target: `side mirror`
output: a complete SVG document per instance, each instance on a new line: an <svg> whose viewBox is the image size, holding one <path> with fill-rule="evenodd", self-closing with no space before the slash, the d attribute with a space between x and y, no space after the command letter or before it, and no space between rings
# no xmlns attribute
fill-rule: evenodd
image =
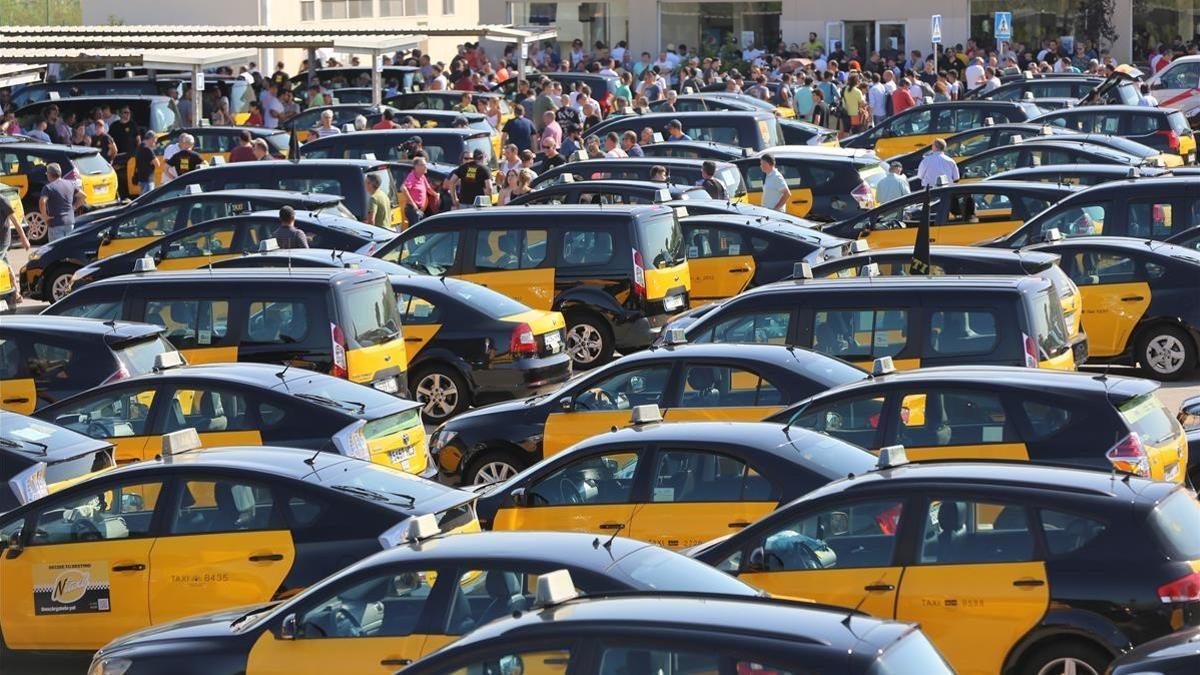
<svg viewBox="0 0 1200 675"><path fill-rule="evenodd" d="M1178 420L1184 428L1188 430L1200 428L1200 396L1195 396L1182 401L1178 415Z"/></svg>
<svg viewBox="0 0 1200 675"><path fill-rule="evenodd" d="M291 613L283 618L279 628L279 638L283 640L295 640L298 634L297 623L297 618L295 613Z"/></svg>
<svg viewBox="0 0 1200 675"><path fill-rule="evenodd" d="M514 490L510 493L510 498L514 506L522 507L527 505L528 501L525 488L521 487Z"/></svg>
<svg viewBox="0 0 1200 675"><path fill-rule="evenodd" d="M569 412L573 410L573 399L569 396L565 396L560 398L558 402L559 409L564 412Z"/></svg>
<svg viewBox="0 0 1200 675"><path fill-rule="evenodd" d="M747 565L747 571L752 572L761 572L766 571L765 558L765 553L763 547L759 546L752 550L749 557Z"/></svg>
<svg viewBox="0 0 1200 675"><path fill-rule="evenodd" d="M21 542L22 531L18 530L10 535L7 541L3 542L3 546L7 551L6 558L13 559L19 556L23 550L23 546Z"/></svg>

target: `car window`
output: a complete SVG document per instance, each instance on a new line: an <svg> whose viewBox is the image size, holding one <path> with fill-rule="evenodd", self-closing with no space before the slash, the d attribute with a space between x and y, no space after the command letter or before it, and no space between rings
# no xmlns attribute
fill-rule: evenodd
<svg viewBox="0 0 1200 675"><path fill-rule="evenodd" d="M1080 286L1126 283L1138 280L1139 276L1136 262L1130 257L1114 253L1081 251L1063 256L1064 267L1071 280Z"/></svg>
<svg viewBox="0 0 1200 675"><path fill-rule="evenodd" d="M203 231L186 234L169 242L165 242L156 248L155 253L159 259L172 259L201 257L231 253L233 249L233 243L236 232L236 225L230 224L223 227L215 228L206 227Z"/></svg>
<svg viewBox="0 0 1200 675"><path fill-rule="evenodd" d="M1146 114L1135 114L1129 115L1129 135L1138 135L1154 133L1158 130L1160 119L1158 115Z"/></svg>
<svg viewBox="0 0 1200 675"><path fill-rule="evenodd" d="M384 260L418 267L432 274L441 273L452 267L457 257L459 242L459 231L443 231L418 235L406 240L398 247L383 255Z"/></svg>
<svg viewBox="0 0 1200 675"><path fill-rule="evenodd" d="M1044 236L1050 229L1056 229L1065 237L1096 235L1102 234L1107 211L1113 206L1107 202L1080 206L1070 206L1048 217L1042 221L1039 234Z"/></svg>
<svg viewBox="0 0 1200 675"><path fill-rule="evenodd" d="M1041 508L1038 513L1045 538L1048 553L1053 557L1066 555L1082 548L1106 530L1106 524L1089 517Z"/></svg>
<svg viewBox="0 0 1200 675"><path fill-rule="evenodd" d="M767 501L778 501L780 491L764 477L743 461L723 454L701 451L667 450L659 453L655 465L651 501L661 503Z"/></svg>
<svg viewBox="0 0 1200 675"><path fill-rule="evenodd" d="M390 570L340 588L326 599L320 600L298 620L298 632L299 639L401 637L413 634L425 609L438 573L431 570Z"/></svg>
<svg viewBox="0 0 1200 675"><path fill-rule="evenodd" d="M1172 63L1161 77L1160 82L1164 89L1189 89L1200 85L1200 63Z"/></svg>
<svg viewBox="0 0 1200 675"><path fill-rule="evenodd" d="M634 451L614 451L608 453L592 455L565 464L532 483L526 491L527 502L531 507L627 503L631 500L634 478L639 457Z"/></svg>
<svg viewBox="0 0 1200 675"><path fill-rule="evenodd" d="M973 224L981 222L988 222L1005 221L1013 219L1013 209L1012 204L1007 195L994 193L961 193L950 197L947 219L948 224Z"/></svg>
<svg viewBox="0 0 1200 675"><path fill-rule="evenodd" d="M84 348L80 345L69 346L61 344L53 344L41 341L35 341L27 344L25 368L29 375L39 382L41 386L68 389L88 389L114 373L118 366L110 356L108 350L102 347L98 350Z"/></svg>
<svg viewBox="0 0 1200 675"><path fill-rule="evenodd" d="M928 502L925 517L923 541L918 564L956 564L1024 562L1033 560L1034 536L1030 529L1026 509L1018 505L995 503L971 500L947 500L935 499Z"/></svg>
<svg viewBox="0 0 1200 675"><path fill-rule="evenodd" d="M929 390L904 392L898 412L900 418L895 425L897 443L910 447L926 447L960 445L980 445L994 443L1017 442L1021 440L998 395L985 392L964 392Z"/></svg>
<svg viewBox="0 0 1200 675"><path fill-rule="evenodd" d="M251 204L245 200L232 202L226 201L207 200L190 204L185 213L186 225L190 226L211 220L240 214L251 211Z"/></svg>
<svg viewBox="0 0 1200 675"><path fill-rule="evenodd" d="M883 396L865 396L824 403L817 403L801 410L792 421L793 425L822 432L862 447L870 448L879 447L878 438L879 423L885 400Z"/></svg>
<svg viewBox="0 0 1200 675"><path fill-rule="evenodd" d="M574 402L574 410L578 412L616 410L626 410L638 405L662 405L662 398L671 370L671 365L652 365L623 371L591 383L576 395Z"/></svg>
<svg viewBox="0 0 1200 675"><path fill-rule="evenodd" d="M57 312L60 316L64 316L110 320L120 319L123 307L122 301L98 301L94 302L84 302L68 307Z"/></svg>
<svg viewBox="0 0 1200 675"><path fill-rule="evenodd" d="M887 499L836 506L805 515L768 534L762 541L762 568L767 571L885 567L892 563L896 542L896 535L904 504L899 500Z"/></svg>
<svg viewBox="0 0 1200 675"><path fill-rule="evenodd" d="M1022 400L1021 404L1024 412L1029 422L1028 427L1033 431L1028 440L1037 441L1047 439L1067 427L1072 422L1072 414L1071 410L1060 406L1038 401Z"/></svg>
<svg viewBox="0 0 1200 675"><path fill-rule="evenodd" d="M1000 172L1012 170L1020 166L1019 160L1023 151L1019 148L1012 148L990 153L985 157L974 158L964 162L961 168L962 176L968 178L978 178L990 176Z"/></svg>
<svg viewBox="0 0 1200 675"><path fill-rule="evenodd" d="M918 135L930 133L932 118L931 113L928 109L911 112L895 119L885 127L884 136L899 136Z"/></svg>
<svg viewBox="0 0 1200 675"><path fill-rule="evenodd" d="M19 347L15 341L11 339L0 338L0 380L5 379L15 379L22 373L20 353Z"/></svg>
<svg viewBox="0 0 1200 675"><path fill-rule="evenodd" d="M718 319L711 328L700 331L695 337L689 336L689 341L701 343L733 343L786 344L789 334L792 315L790 310L757 310Z"/></svg>
<svg viewBox="0 0 1200 675"><path fill-rule="evenodd" d="M687 255L688 259L697 258L722 257L749 255L751 251L740 233L732 230L707 227L690 228L687 237Z"/></svg>
<svg viewBox="0 0 1200 675"><path fill-rule="evenodd" d="M684 368L683 391L678 406L686 408L765 406L782 405L782 395L773 384L752 371L730 366L692 364Z"/></svg>
<svg viewBox="0 0 1200 675"><path fill-rule="evenodd" d="M945 153L951 157L969 157L992 147L991 140L994 132L984 130L963 135L957 139L948 142Z"/></svg>
<svg viewBox="0 0 1200 675"><path fill-rule="evenodd" d="M169 516L169 534L186 535L250 531L263 531L283 527L276 520L273 495L269 487L242 479L220 478L203 480L190 480L182 483L178 499Z"/></svg>
<svg viewBox="0 0 1200 675"><path fill-rule="evenodd" d="M401 293L398 297L398 304L404 325L424 325L441 323L440 309L427 299L413 295Z"/></svg>
<svg viewBox="0 0 1200 675"><path fill-rule="evenodd" d="M178 348L193 348L210 346L226 337L228 328L229 314L229 302L224 300L180 300L150 300L146 302L143 321L165 327L164 336Z"/></svg>
<svg viewBox="0 0 1200 675"><path fill-rule="evenodd" d="M172 395L164 426L165 433L193 427L200 434L234 431L256 430L257 426L251 416L246 398L243 394L225 390L212 390L178 389Z"/></svg>
<svg viewBox="0 0 1200 675"><path fill-rule="evenodd" d="M476 234L475 265L479 271L500 270L510 270L536 268L545 261L547 250L547 231L543 229L514 229L510 230L481 230Z"/></svg>
<svg viewBox="0 0 1200 675"><path fill-rule="evenodd" d="M64 407L56 413L55 423L77 432L97 438L115 438L147 435L149 431L149 414L156 392L154 388L131 388L86 398Z"/></svg>
<svg viewBox="0 0 1200 675"><path fill-rule="evenodd" d="M130 480L100 485L93 491L78 492L69 498L52 500L49 505L38 509L33 516L35 528L29 543L34 546L82 542L108 541L148 536L151 532L152 517L163 486L161 481ZM107 588L92 589L98 596L96 602L107 603ZM109 574L109 569L96 569L94 578L99 579ZM80 563L86 569L93 564L107 566L109 562ZM93 607L93 611L108 611L107 606ZM88 593L84 590L84 599L80 602L87 602ZM55 579L49 579L44 582L51 586ZM84 575L83 584L87 581L89 575ZM39 593L35 591L35 602Z"/></svg>
<svg viewBox="0 0 1200 675"><path fill-rule="evenodd" d="M1173 208L1171 202L1153 200L1151 201L1134 201L1128 204L1128 229L1126 236L1153 239L1165 239L1178 230L1174 229Z"/></svg>
<svg viewBox="0 0 1200 675"><path fill-rule="evenodd" d="M991 310L956 309L931 312L929 336L931 348L934 354L946 356L959 356L977 354L986 354L992 352L998 342L996 314Z"/></svg>
<svg viewBox="0 0 1200 675"><path fill-rule="evenodd" d="M175 204L148 209L119 222L113 232L113 237L119 239L163 236L174 231L179 207Z"/></svg>
<svg viewBox="0 0 1200 675"><path fill-rule="evenodd" d="M444 635L462 635L478 627L502 617L529 610L534 604L539 575L531 572L499 569L464 570L457 575L457 588L455 592L461 600L453 605L444 628ZM582 595L589 592L588 584L577 574L572 580L576 586L576 591ZM452 577L447 577L448 584Z"/></svg>
<svg viewBox="0 0 1200 675"><path fill-rule="evenodd" d="M775 675L799 675L799 671L776 666L755 658L741 658L723 654L714 649L706 652L686 651L640 644L635 646L606 646L601 653L597 675L624 675L634 673L652 673L682 675L698 675L704 673L729 673L746 674L759 673ZM539 670L527 670L523 672L546 672Z"/></svg>
<svg viewBox="0 0 1200 675"><path fill-rule="evenodd" d="M614 244L612 234L606 231L592 230L564 230L562 237L562 243L559 259L560 266L567 267L595 265L603 265L612 260L614 252L613 248Z"/></svg>
<svg viewBox="0 0 1200 675"><path fill-rule="evenodd" d="M298 300L257 300L249 303L248 318L245 341L250 343L267 344L295 344L304 342L307 338L310 330L309 310L305 302Z"/></svg>
<svg viewBox="0 0 1200 675"><path fill-rule="evenodd" d="M806 181L803 169L798 165L783 163L778 163L776 169L780 172L789 188L799 188L804 186ZM750 190L761 190L765 177L759 162L756 161L746 167L745 180L746 188ZM829 172L829 177L832 178L832 172ZM820 181L814 181L815 184L820 184Z"/></svg>
<svg viewBox="0 0 1200 675"><path fill-rule="evenodd" d="M895 355L902 351L907 344L908 314L907 310L829 310L814 312L813 339L813 350L826 354L846 359L864 359Z"/></svg>

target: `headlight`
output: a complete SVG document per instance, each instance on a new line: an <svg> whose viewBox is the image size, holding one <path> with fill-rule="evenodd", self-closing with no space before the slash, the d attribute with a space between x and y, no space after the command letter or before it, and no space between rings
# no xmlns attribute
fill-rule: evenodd
<svg viewBox="0 0 1200 675"><path fill-rule="evenodd" d="M123 658L102 657L92 661L88 671L88 675L122 675L132 666L132 660Z"/></svg>
<svg viewBox="0 0 1200 675"><path fill-rule="evenodd" d="M430 440L429 447L430 451L434 453L438 453L458 435L457 431L446 429L444 424L436 429Z"/></svg>
<svg viewBox="0 0 1200 675"><path fill-rule="evenodd" d="M35 261L40 259L43 255L48 254L51 248L50 246L43 246L38 248L31 252L28 258L29 261Z"/></svg>

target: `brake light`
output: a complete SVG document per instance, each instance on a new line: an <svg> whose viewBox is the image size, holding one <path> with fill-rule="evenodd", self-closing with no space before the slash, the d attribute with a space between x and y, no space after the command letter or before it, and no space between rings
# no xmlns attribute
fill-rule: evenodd
<svg viewBox="0 0 1200 675"><path fill-rule="evenodd" d="M119 363L119 369L112 375L101 384L108 384L129 378L131 374L124 363Z"/></svg>
<svg viewBox="0 0 1200 675"><path fill-rule="evenodd" d="M1158 595L1163 603L1195 602L1200 601L1200 572L1195 572L1167 584L1158 587Z"/></svg>
<svg viewBox="0 0 1200 675"><path fill-rule="evenodd" d="M633 267L633 288L634 294L644 299L647 293L646 286L644 260L641 254L638 250L634 249L632 253Z"/></svg>
<svg viewBox="0 0 1200 675"><path fill-rule="evenodd" d="M1022 333L1025 359L1025 367L1035 368L1039 367L1038 348L1034 339L1026 334Z"/></svg>
<svg viewBox="0 0 1200 675"><path fill-rule="evenodd" d="M1171 150L1179 150L1180 144L1180 138L1177 132L1173 130L1159 130L1155 134L1166 135L1168 146Z"/></svg>
<svg viewBox="0 0 1200 675"><path fill-rule="evenodd" d="M861 183L852 190L851 194L859 204L860 208L867 209L874 208L876 205L874 196L866 183Z"/></svg>
<svg viewBox="0 0 1200 675"><path fill-rule="evenodd" d="M1145 448L1136 432L1131 432L1106 452L1105 456L1116 470L1144 477L1150 477L1149 461Z"/></svg>
<svg viewBox="0 0 1200 675"><path fill-rule="evenodd" d="M331 332L333 363L330 374L335 377L348 378L348 370L346 352L346 342L344 334L342 330L337 324L330 323Z"/></svg>
<svg viewBox="0 0 1200 675"><path fill-rule="evenodd" d="M61 177L72 182L78 187L82 187L82 177L77 169L73 169Z"/></svg>
<svg viewBox="0 0 1200 675"><path fill-rule="evenodd" d="M519 356L536 356L537 348L535 337L531 327L527 324L523 323L516 326L512 333L510 341L510 352L514 357Z"/></svg>

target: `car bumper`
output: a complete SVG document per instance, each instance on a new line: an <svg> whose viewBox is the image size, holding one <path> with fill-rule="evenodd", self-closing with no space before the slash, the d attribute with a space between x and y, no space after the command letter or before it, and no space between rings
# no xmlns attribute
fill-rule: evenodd
<svg viewBox="0 0 1200 675"><path fill-rule="evenodd" d="M507 363L494 365L484 370L476 371L473 375L476 390L472 393L475 404L491 403L498 401L537 395L556 388L571 377L571 360L567 354L561 353L548 357L520 359Z"/></svg>
<svg viewBox="0 0 1200 675"><path fill-rule="evenodd" d="M666 325L671 322L672 314L658 314L645 317L639 317L613 326L615 343L618 350L637 349L642 349L649 346L655 342Z"/></svg>

